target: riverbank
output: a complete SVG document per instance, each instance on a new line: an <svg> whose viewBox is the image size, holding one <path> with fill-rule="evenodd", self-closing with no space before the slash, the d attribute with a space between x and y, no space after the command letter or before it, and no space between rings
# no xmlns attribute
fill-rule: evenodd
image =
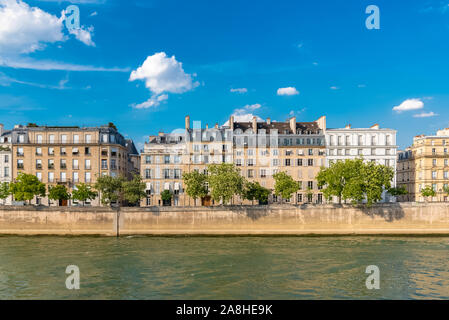
<svg viewBox="0 0 449 320"><path fill-rule="evenodd" d="M393 204L378 204L370 208L345 205L304 205L300 206L286 205L210 207L169 207L123 208L119 211L103 207L0 207L0 234L31 235L101 235L106 236L129 235L296 235L330 235L413 234L421 235L430 234L449 235L449 203L395 203Z"/></svg>

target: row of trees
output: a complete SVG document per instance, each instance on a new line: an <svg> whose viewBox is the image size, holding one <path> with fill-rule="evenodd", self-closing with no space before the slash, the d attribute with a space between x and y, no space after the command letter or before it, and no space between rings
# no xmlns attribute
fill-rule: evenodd
<svg viewBox="0 0 449 320"><path fill-rule="evenodd" d="M365 201L369 206L381 200L383 192L387 190L391 195L396 196L408 193L404 188L392 188L391 183L394 176L394 172L392 168L387 166L377 164L374 162L365 162L361 159L348 160L342 161L338 161L332 164L327 168L322 168L317 176L318 186L323 188L323 193L326 199L330 200L335 195L338 199L339 203L349 201L354 204Z"/></svg>
<svg viewBox="0 0 449 320"><path fill-rule="evenodd" d="M142 198L146 196L145 189L145 185L139 175L135 175L132 180L128 181L123 177L102 176L98 177L96 182L93 186L82 183L77 184L70 194L65 185L60 185L48 186L48 194L44 183L40 182L36 176L30 174L20 173L14 183L9 183L5 182L0 185L0 199L4 200L11 194L16 201L30 201L36 197L45 197L47 194L49 199L57 201L71 199L82 202L83 206L87 200L94 200L100 193L100 199L103 205L110 205L114 202L121 206L125 200L128 204L138 204Z"/></svg>
<svg viewBox="0 0 449 320"><path fill-rule="evenodd" d="M195 171L183 174L183 179L187 195L194 199L195 206L197 198L203 198L209 195L215 201L224 204L230 203L235 195L252 202L257 201L261 204L268 204L268 198L272 191L262 186L257 182L251 182L246 180L241 174L239 169L233 164L222 163L220 164L212 164L208 166L207 173L202 173ZM285 172L279 172L274 175L275 185L274 194L288 200L294 193L300 189L299 183L295 181Z"/></svg>

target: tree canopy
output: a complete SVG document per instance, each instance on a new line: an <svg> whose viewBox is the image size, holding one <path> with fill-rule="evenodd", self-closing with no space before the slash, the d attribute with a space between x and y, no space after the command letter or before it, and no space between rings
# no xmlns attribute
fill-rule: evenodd
<svg viewBox="0 0 449 320"><path fill-rule="evenodd" d="M394 176L394 172L392 168L387 166L377 164L374 162L365 162L361 158L357 159L348 159L344 161L338 161L332 164L327 168L322 167L317 176L318 185L324 188L323 193L328 200L333 196L338 197L340 204L342 200L349 200L353 203L361 203L364 199L369 206L381 200L383 192L391 189L391 182Z"/></svg>
<svg viewBox="0 0 449 320"><path fill-rule="evenodd" d="M257 200L260 204L264 204L268 203L268 196L269 196L271 192L269 189L263 187L258 183L260 182L246 182L244 187L243 194L243 198L244 198L251 201Z"/></svg>
<svg viewBox="0 0 449 320"><path fill-rule="evenodd" d="M96 182L94 188L100 192L101 203L105 205L110 205L114 202L116 202L120 205L123 199L123 185L125 178L121 176L112 177L108 175L103 175L98 177Z"/></svg>
<svg viewBox="0 0 449 320"><path fill-rule="evenodd" d="M58 201L61 200L66 200L70 199L70 194L69 194L65 185L56 185L54 186L48 186L48 197L49 199Z"/></svg>
<svg viewBox="0 0 449 320"><path fill-rule="evenodd" d="M31 201L35 196L39 196L44 197L46 193L46 189L45 184L39 181L37 177L31 174L20 173L16 179L16 181L10 184L10 191L13 195L15 200L20 201Z"/></svg>
<svg viewBox="0 0 449 320"><path fill-rule="evenodd" d="M132 180L123 182L123 185L124 199L133 204L138 204L142 198L146 197L145 188L145 184L142 180L141 176L139 175L134 175Z"/></svg>
<svg viewBox="0 0 449 320"><path fill-rule="evenodd" d="M284 199L290 199L293 193L294 193L300 189L300 187L299 182L295 181L292 177L285 172L279 172L275 174L274 173L273 177L275 180L274 192L278 197L279 195Z"/></svg>
<svg viewBox="0 0 449 320"><path fill-rule="evenodd" d="M207 185L207 180L208 178L206 174L199 172L195 170L188 173L183 173L183 180L185 188L185 192L186 192L188 196L194 199L194 203L196 206L196 199L201 198L207 196L208 192Z"/></svg>
<svg viewBox="0 0 449 320"><path fill-rule="evenodd" d="M219 164L212 164L208 166L208 173L209 171L208 179L209 187L211 191L211 197L216 201L221 201L222 204L226 204L232 199L234 195L242 195L245 180L240 174L240 170L236 168L234 164L224 163Z"/></svg>
<svg viewBox="0 0 449 320"><path fill-rule="evenodd" d="M6 199L10 194L11 194L10 189L9 183L8 182L4 182L0 184L0 199L2 199L4 203Z"/></svg>
<svg viewBox="0 0 449 320"><path fill-rule="evenodd" d="M92 200L96 198L98 194L93 190L92 190L91 186L83 183L81 183L77 185L76 186L72 192L72 197L74 200L81 201L84 205L87 200Z"/></svg>

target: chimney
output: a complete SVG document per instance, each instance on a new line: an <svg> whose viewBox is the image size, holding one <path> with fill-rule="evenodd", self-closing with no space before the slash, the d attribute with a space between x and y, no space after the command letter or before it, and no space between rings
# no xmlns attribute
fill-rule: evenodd
<svg viewBox="0 0 449 320"><path fill-rule="evenodd" d="M255 134L257 134L257 117L255 116L253 116L252 121L252 127Z"/></svg>
<svg viewBox="0 0 449 320"><path fill-rule="evenodd" d="M290 125L290 129L294 135L296 132L296 117L291 117L289 121Z"/></svg>
<svg viewBox="0 0 449 320"><path fill-rule="evenodd" d="M3 133L4 129L4 125L2 124L0 124L0 137Z"/></svg>
<svg viewBox="0 0 449 320"><path fill-rule="evenodd" d="M373 129L379 129L379 124L375 123L377 124L375 124L369 128Z"/></svg>
<svg viewBox="0 0 449 320"><path fill-rule="evenodd" d="M351 124L349 124L345 126L345 129L351 129Z"/></svg>
<svg viewBox="0 0 449 320"><path fill-rule="evenodd" d="M314 121L316 122L318 126L323 132L324 134L326 131L326 116L324 116L320 117L318 120Z"/></svg>
<svg viewBox="0 0 449 320"><path fill-rule="evenodd" d="M186 130L190 130L190 117L188 114L185 118L185 128Z"/></svg>
<svg viewBox="0 0 449 320"><path fill-rule="evenodd" d="M209 128L207 123L206 126L206 130L210 129Z"/></svg>
<svg viewBox="0 0 449 320"><path fill-rule="evenodd" d="M218 129L218 123L215 124L215 129Z"/></svg>
<svg viewBox="0 0 449 320"><path fill-rule="evenodd" d="M271 120L272 119L268 118L267 117L266 122L269 126L271 124Z"/></svg>
<svg viewBox="0 0 449 320"><path fill-rule="evenodd" d="M231 130L234 130L234 117L235 116L231 115L229 121L229 126Z"/></svg>

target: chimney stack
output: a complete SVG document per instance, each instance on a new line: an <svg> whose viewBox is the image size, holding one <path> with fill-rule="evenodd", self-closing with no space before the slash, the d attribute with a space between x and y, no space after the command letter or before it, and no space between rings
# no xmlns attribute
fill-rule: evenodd
<svg viewBox="0 0 449 320"><path fill-rule="evenodd" d="M373 129L379 129L379 124L375 123L377 124L375 124L369 128Z"/></svg>
<svg viewBox="0 0 449 320"><path fill-rule="evenodd" d="M229 119L229 126L231 130L234 130L234 117L232 114Z"/></svg>
<svg viewBox="0 0 449 320"><path fill-rule="evenodd" d="M320 129L324 132L322 133L326 133L326 116L323 116L321 117L317 120L315 121Z"/></svg>
<svg viewBox="0 0 449 320"><path fill-rule="evenodd" d="M206 126L206 130L210 129L209 128L207 123Z"/></svg>
<svg viewBox="0 0 449 320"><path fill-rule="evenodd" d="M188 114L185 118L185 128L186 130L190 130L190 117Z"/></svg>
<svg viewBox="0 0 449 320"><path fill-rule="evenodd" d="M347 124L349 125L346 125L345 129L351 129L351 124Z"/></svg>
<svg viewBox="0 0 449 320"><path fill-rule="evenodd" d="M218 123L215 124L215 129L218 129Z"/></svg>
<svg viewBox="0 0 449 320"><path fill-rule="evenodd" d="M4 125L2 124L0 124L0 135L2 135L4 130Z"/></svg>
<svg viewBox="0 0 449 320"><path fill-rule="evenodd" d="M294 135L296 132L296 117L291 117L289 121L290 125L290 129Z"/></svg>
<svg viewBox="0 0 449 320"><path fill-rule="evenodd" d="M255 116L253 116L252 121L252 127L255 134L257 134L257 117Z"/></svg>
<svg viewBox="0 0 449 320"><path fill-rule="evenodd" d="M272 119L268 118L267 117L266 122L269 126L271 124L271 120Z"/></svg>

